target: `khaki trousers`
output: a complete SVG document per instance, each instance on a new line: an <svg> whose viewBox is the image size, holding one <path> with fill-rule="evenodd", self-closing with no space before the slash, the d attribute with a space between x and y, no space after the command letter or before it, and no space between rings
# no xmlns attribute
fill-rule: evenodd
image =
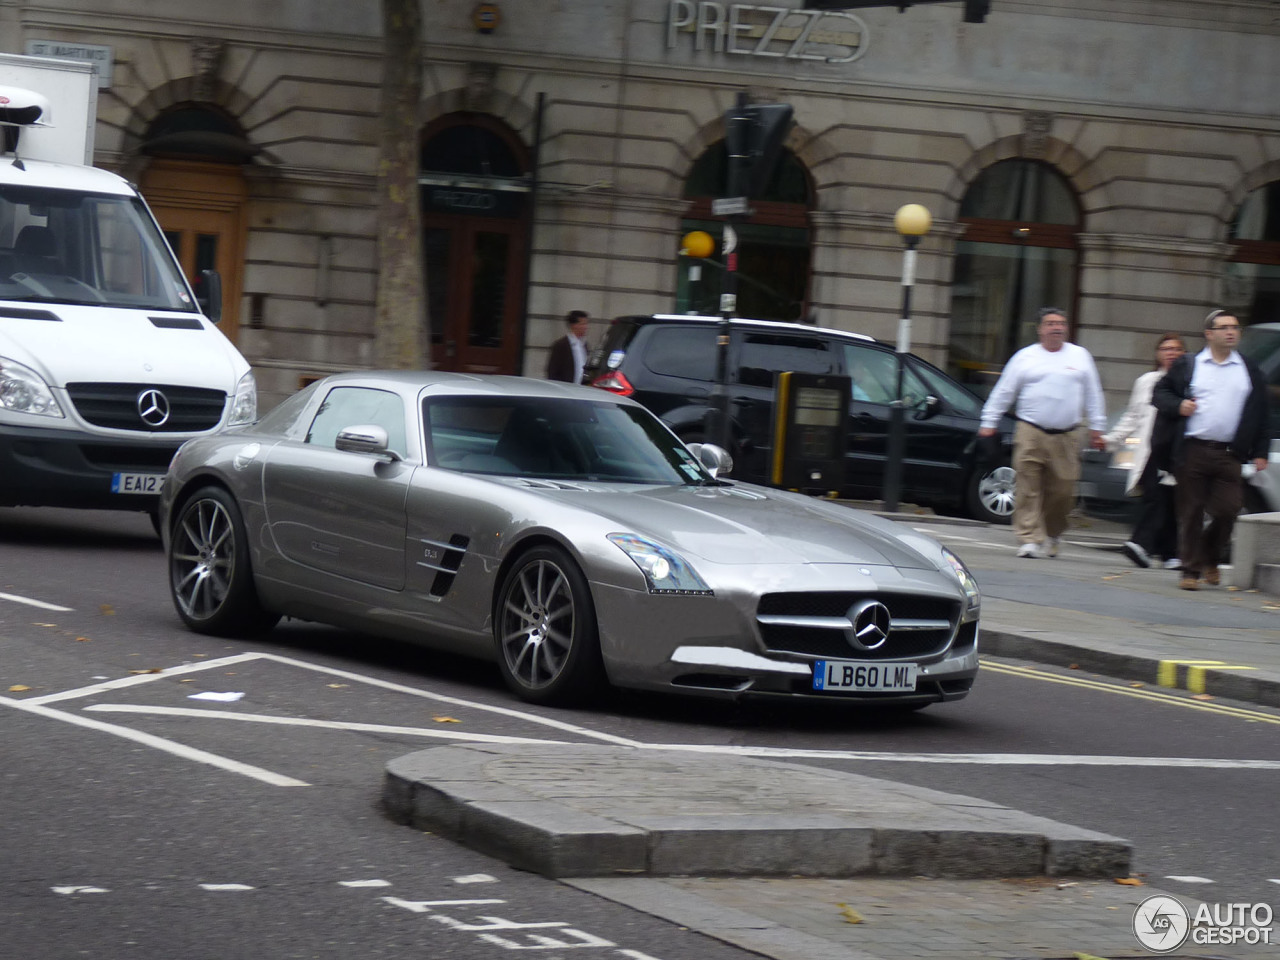
<svg viewBox="0 0 1280 960"><path fill-rule="evenodd" d="M1015 505L1012 517L1012 525L1020 543L1041 543L1047 538L1057 538L1066 530L1068 518L1076 500L1076 483L1080 475L1080 429L1061 434L1049 434L1021 420L1015 428L1013 466L1016 472Z"/></svg>

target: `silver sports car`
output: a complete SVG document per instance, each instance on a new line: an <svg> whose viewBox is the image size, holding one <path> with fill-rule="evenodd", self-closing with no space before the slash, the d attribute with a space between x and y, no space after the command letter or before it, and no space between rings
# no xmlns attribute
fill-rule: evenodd
<svg viewBox="0 0 1280 960"><path fill-rule="evenodd" d="M517 378L428 372L368 372L335 375L310 385L250 426L187 442L172 462L162 493L162 524L172 596L181 618L195 631L239 638L270 629L282 615L417 641L436 648L495 659L510 689L528 701L563 704L617 686L728 697L767 695L913 707L965 697L976 675L980 594L965 564L936 541L896 524L838 504L723 479L729 455L713 445L686 446L641 405L591 388Z"/></svg>

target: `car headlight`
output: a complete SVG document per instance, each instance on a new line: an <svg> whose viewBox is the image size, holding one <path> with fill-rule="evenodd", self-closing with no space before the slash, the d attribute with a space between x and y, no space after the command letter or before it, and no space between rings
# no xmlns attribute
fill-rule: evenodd
<svg viewBox="0 0 1280 960"><path fill-rule="evenodd" d="M616 545L634 562L644 575L650 592L656 593L712 595L713 592L690 565L676 553L650 540L631 534L613 533L606 538Z"/></svg>
<svg viewBox="0 0 1280 960"><path fill-rule="evenodd" d="M256 382L253 374L250 370L241 378L238 384L230 416L228 420L228 425L248 423L254 422L257 418Z"/></svg>
<svg viewBox="0 0 1280 960"><path fill-rule="evenodd" d="M6 410L38 416L63 418L64 414L50 387L40 375L30 368L7 358L0 357L0 406Z"/></svg>
<svg viewBox="0 0 1280 960"><path fill-rule="evenodd" d="M973 576L964 563L951 551L944 547L942 553L944 558L961 585L966 597L966 610L962 620L970 620L975 618L980 607L981 599L979 588Z"/></svg>

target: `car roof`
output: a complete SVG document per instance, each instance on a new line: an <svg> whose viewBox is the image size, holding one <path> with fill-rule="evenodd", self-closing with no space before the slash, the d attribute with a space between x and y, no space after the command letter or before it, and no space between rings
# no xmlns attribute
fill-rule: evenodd
<svg viewBox="0 0 1280 960"><path fill-rule="evenodd" d="M478 374L432 370L370 370L336 373L325 377L320 383L325 389L337 386L361 386L405 389L411 391L427 391L434 396L516 396L534 399L551 398L578 398L598 402L604 399L626 405L636 405L633 400L603 393L594 387L518 376Z"/></svg>
<svg viewBox="0 0 1280 960"><path fill-rule="evenodd" d="M734 317L729 319L733 326L800 333L811 335L815 333L856 340L869 343L879 343L874 338L864 334L801 323L750 318ZM649 314L619 316L615 321L634 322L638 324L664 324L715 325L724 321L721 317L687 314Z"/></svg>

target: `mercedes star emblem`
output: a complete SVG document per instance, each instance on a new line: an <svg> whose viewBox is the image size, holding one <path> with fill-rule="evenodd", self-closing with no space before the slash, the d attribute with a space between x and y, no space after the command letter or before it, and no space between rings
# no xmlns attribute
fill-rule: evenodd
<svg viewBox="0 0 1280 960"><path fill-rule="evenodd" d="M854 648L867 651L879 648L887 641L892 617L887 607L881 602L871 599L865 599L853 605L846 614L852 627L845 631L847 639Z"/></svg>
<svg viewBox="0 0 1280 960"><path fill-rule="evenodd" d="M159 389L150 388L140 392L137 398L137 409L142 420L151 427L160 427L167 422L170 416L170 408L169 401Z"/></svg>

